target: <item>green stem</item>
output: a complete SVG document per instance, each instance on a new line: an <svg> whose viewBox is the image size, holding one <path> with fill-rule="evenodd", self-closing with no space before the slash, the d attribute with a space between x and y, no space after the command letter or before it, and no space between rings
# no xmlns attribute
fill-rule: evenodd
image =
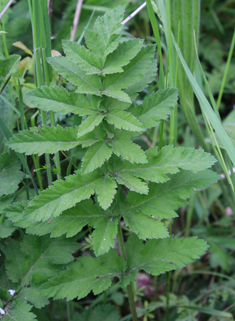
<svg viewBox="0 0 235 321"><path fill-rule="evenodd" d="M138 321L137 313L136 311L134 299L133 290L131 283L127 286L127 291L130 307L131 312L133 321ZM125 260L126 262L126 255L124 246L124 242L123 238L121 225L119 221L118 230L118 241L120 253L121 255Z"/></svg>

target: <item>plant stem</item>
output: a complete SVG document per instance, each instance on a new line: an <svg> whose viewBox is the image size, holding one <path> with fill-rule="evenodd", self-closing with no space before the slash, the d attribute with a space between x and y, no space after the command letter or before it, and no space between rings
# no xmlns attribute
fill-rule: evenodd
<svg viewBox="0 0 235 321"><path fill-rule="evenodd" d="M134 299L133 290L131 283L127 286L127 291L130 307L131 312L133 320L134 321L138 321L137 313L136 311ZM120 253L121 255L125 260L126 262L126 255L124 246L124 242L123 237L122 230L120 222L119 221L118 230L118 241Z"/></svg>

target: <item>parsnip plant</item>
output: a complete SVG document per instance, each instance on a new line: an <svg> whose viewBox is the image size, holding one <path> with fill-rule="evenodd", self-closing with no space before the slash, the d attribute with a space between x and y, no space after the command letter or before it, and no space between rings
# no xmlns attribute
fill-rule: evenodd
<svg viewBox="0 0 235 321"><path fill-rule="evenodd" d="M0 285L5 295L2 308L5 314L1 315L4 321L12 320L17 314L17 320L34 320L35 316L30 310L32 305L39 308L48 303L48 298L71 300L75 298L81 299L92 291L96 296L110 287L113 281L119 280L120 287L127 288L133 320L137 320L131 285L135 280L138 271L143 270L152 275L157 275L183 267L203 255L207 249L207 243L194 237L185 239L170 237L166 224L167 220L177 217L176 210L186 204L186 199L192 196L196 189L202 189L218 180L217 174L207 169L215 163L215 158L201 150L177 148L166 146L159 151L157 147L144 151L130 139L157 125L161 119L167 119L177 102L177 88L169 88L148 94L141 105L134 102L138 94L155 79L157 68L154 45L144 45L143 40L135 39L122 41L121 37L124 6L119 6L96 20L93 30L85 29L85 39L87 47L65 40L63 46L66 57L49 58L47 62L77 88L72 94L62 87L44 86L28 92L27 99L31 105L45 111L58 111L64 114L70 113L84 117L79 127L35 127L20 132L12 137L7 144L14 151L28 155L66 151L79 145L86 149L80 168L63 180L59 180L28 202L14 203L3 210L7 217L17 227L25 229L27 233L22 243L12 240L7 245L5 267L1 271ZM93 228L92 237L94 256L82 256L74 260L71 254L77 249L76 235L86 224ZM123 220L131 233L124 241L121 224ZM114 238L118 238L119 246L119 254L114 247ZM15 291L12 296L6 291L10 289Z"/></svg>

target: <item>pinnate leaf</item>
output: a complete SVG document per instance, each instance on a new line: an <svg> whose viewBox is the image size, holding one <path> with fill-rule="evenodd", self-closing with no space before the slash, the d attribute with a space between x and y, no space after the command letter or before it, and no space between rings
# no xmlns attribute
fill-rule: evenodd
<svg viewBox="0 0 235 321"><path fill-rule="evenodd" d="M34 287L24 287L20 292L19 297L23 299L24 300L26 300L36 308L39 309L43 307L48 304L49 304L49 300L43 295L42 294L38 288Z"/></svg>
<svg viewBox="0 0 235 321"><path fill-rule="evenodd" d="M157 218L166 219L172 218L177 216L175 210L187 204L186 199L190 197L195 193L195 189L201 189L214 183L221 177L214 172L207 170L196 173L191 172L182 170L182 171L174 175L169 175L170 180L165 183L159 184L149 183L149 191L148 195L141 195L131 192L128 193L128 201L130 206L128 207L127 212L131 212L134 216L136 212L141 210L143 214Z"/></svg>
<svg viewBox="0 0 235 321"><path fill-rule="evenodd" d="M107 114L106 118L105 118L108 123L115 125L116 128L121 129L132 131L144 131L144 128L140 122L134 116L127 112L118 110L113 110Z"/></svg>
<svg viewBox="0 0 235 321"><path fill-rule="evenodd" d="M36 315L29 311L32 309L32 306L28 304L23 300L19 298L17 298L11 303L5 315L3 315L2 321L10 321L14 320L21 321L32 321L36 320Z"/></svg>
<svg viewBox="0 0 235 321"><path fill-rule="evenodd" d="M208 248L207 243L202 240L198 240L196 237L186 238L187 239L181 238L177 239L172 237L156 240L151 240L147 241L145 245L134 235L132 234L129 238L126 245L127 259L127 263L128 269L130 273L136 275L137 270L143 270L151 274L156 276L165 272L181 268L188 264L193 262L206 252Z"/></svg>
<svg viewBox="0 0 235 321"><path fill-rule="evenodd" d="M85 38L87 46L90 50L98 56L102 58L103 63L104 63L106 56L117 48L121 37L120 33L123 27L121 23L123 19L125 7L123 6L119 6L115 8L101 17L98 17L94 25L94 29L92 30L86 29L85 34Z"/></svg>
<svg viewBox="0 0 235 321"><path fill-rule="evenodd" d="M148 194L148 187L146 183L129 173L125 173L120 172L122 173L115 173L115 175L114 177L118 183L124 185L131 191L133 191L142 194Z"/></svg>
<svg viewBox="0 0 235 321"><path fill-rule="evenodd" d="M68 150L82 143L77 140L77 129L70 127L65 128L65 129L58 125L55 127L51 127L44 125L41 127L31 127L30 130L24 130L15 135L11 138L7 144L9 147L17 152L23 152L27 155L37 154L41 155L44 153L53 153L57 152L61 150Z"/></svg>
<svg viewBox="0 0 235 321"><path fill-rule="evenodd" d="M140 49L140 51L137 55L128 65L123 68L124 72L113 75L106 75L104 82L104 88L102 93L110 97L112 97L125 102L131 102L130 98L121 89L126 89L131 86L135 84L141 80L144 74L151 64L152 63L155 50L155 45L149 45Z"/></svg>
<svg viewBox="0 0 235 321"><path fill-rule="evenodd" d="M124 158L123 159L127 160L132 163L147 163L147 158L145 154L142 150L139 145L133 143L130 139L126 138L125 139L125 134L121 133L116 136L116 138L111 141L113 147L113 151L117 156L121 156Z"/></svg>
<svg viewBox="0 0 235 321"><path fill-rule="evenodd" d="M25 210L23 214L23 218L30 221L45 221L51 218L59 216L63 211L74 206L77 203L81 201L89 198L94 193L96 182L104 176L97 172L84 175L77 174L66 177L66 181L59 180L55 182L53 186L51 186L47 189L42 192L31 201L28 206Z"/></svg>
<svg viewBox="0 0 235 321"><path fill-rule="evenodd" d="M129 87L125 90L125 92L130 98L132 102L136 97L137 97L139 92L140 92L145 88L151 83L155 80L157 72L157 60L153 60L153 61L150 66L144 73L142 79L133 85Z"/></svg>
<svg viewBox="0 0 235 321"><path fill-rule="evenodd" d="M6 266L7 274L10 280L18 283L22 286L29 284L34 285L40 285L54 275L63 269L63 265L73 261L73 256L70 254L77 250L78 244L72 239L66 239L62 237L54 239L50 239L49 236L37 237L39 236L26 235L22 243L20 243L12 239L10 239L7 249L6 262Z"/></svg>
<svg viewBox="0 0 235 321"><path fill-rule="evenodd" d="M116 250L110 250L109 253L95 258L87 256L78 258L76 262L67 266L67 270L62 272L59 276L51 279L41 287L43 293L49 297L53 296L54 299L67 298L67 300L71 300L75 298L80 299L88 295L91 290L96 295L104 291L109 288L113 277L119 277L123 273L125 273L126 265L124 259L118 255Z"/></svg>
<svg viewBox="0 0 235 321"><path fill-rule="evenodd" d="M202 150L196 150L192 148L183 148L179 147L175 148L172 146L164 146L159 153L157 148L148 149L146 152L148 163L139 165L135 164L131 164L127 162L124 162L123 169L115 171L117 176L127 174L132 176L137 177L157 183L162 183L170 179L166 174L169 173L173 174L178 172L180 168L186 170L190 170L194 172L200 171L210 167L217 161L211 154L206 153Z"/></svg>
<svg viewBox="0 0 235 321"><path fill-rule="evenodd" d="M115 73L122 72L124 71L122 67L128 64L130 61L132 59L137 55L140 50L142 45L143 45L143 40L137 39L131 39L119 45L119 47L112 53L108 56L103 70L103 74L111 74Z"/></svg>
<svg viewBox="0 0 235 321"><path fill-rule="evenodd" d="M78 86L77 91L79 93L85 93L94 94L98 96L100 96L100 92L102 89L102 84L100 78L96 75L87 75L85 71L84 71L66 57L55 57L51 58L48 58L48 61L55 70L56 70L75 86Z"/></svg>
<svg viewBox="0 0 235 321"><path fill-rule="evenodd" d="M63 48L65 53L71 61L77 65L78 67L87 72L87 74L92 74L101 72L102 66L100 59L95 56L95 54L85 48L85 47L78 44L74 42L66 40L62 40L63 46Z"/></svg>
<svg viewBox="0 0 235 321"><path fill-rule="evenodd" d="M75 235L82 230L82 228L88 224L92 226L101 219L108 217L110 219L112 218L113 214L109 212L105 212L90 199L81 202L75 206L65 211L59 216L48 222L40 222L28 224L27 232L31 234L42 235L50 233L52 237L57 237L66 234L66 237L71 237Z"/></svg>
<svg viewBox="0 0 235 321"><path fill-rule="evenodd" d="M119 221L117 217L113 216L111 218L107 216L96 221L94 226L95 230L92 235L93 244L93 248L96 255L97 256L101 255L109 251L110 248L114 248L114 239L115 239L117 235L117 231L118 223Z"/></svg>
<svg viewBox="0 0 235 321"><path fill-rule="evenodd" d="M113 179L106 175L96 183L96 192L98 197L98 201L101 207L106 210L111 204L116 193L117 185Z"/></svg>
<svg viewBox="0 0 235 321"><path fill-rule="evenodd" d="M91 172L95 169L100 167L104 164L105 160L107 160L111 157L112 153L112 148L109 147L106 142L102 141L100 141L95 144L89 148L82 160L82 170L83 174L87 174Z"/></svg>
<svg viewBox="0 0 235 321"><path fill-rule="evenodd" d="M45 111L49 111L51 110L55 112L59 112L63 114L66 114L71 112L75 114L79 114L80 116L84 116L93 114L97 110L99 103L99 99L97 96L97 100L89 102L85 95L76 93L69 93L65 88L61 87L57 87L49 86L51 87L44 86L32 90L26 94L27 99L28 99L32 106L35 106L40 109Z"/></svg>
<svg viewBox="0 0 235 321"><path fill-rule="evenodd" d="M90 132L97 126L101 123L104 117L104 115L97 113L87 117L82 123L79 127L79 128L78 132L77 137L80 137Z"/></svg>
<svg viewBox="0 0 235 321"><path fill-rule="evenodd" d="M155 239L168 237L168 232L164 224L157 220L153 218L151 218L145 215L140 212L136 212L133 216L133 213L128 214L128 213L123 216L126 223L130 230L134 232L139 238L144 240L149 239Z"/></svg>
<svg viewBox="0 0 235 321"><path fill-rule="evenodd" d="M133 114L139 113L139 119L142 123L145 128L149 128L154 127L158 124L161 119L166 119L171 113L174 107L177 103L178 96L178 92L176 88L167 88L163 90L160 90L147 96L144 100L142 106L138 106Z"/></svg>

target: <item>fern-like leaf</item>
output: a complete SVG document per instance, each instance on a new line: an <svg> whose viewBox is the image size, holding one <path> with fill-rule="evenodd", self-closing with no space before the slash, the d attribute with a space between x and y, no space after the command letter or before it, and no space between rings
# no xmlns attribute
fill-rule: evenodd
<svg viewBox="0 0 235 321"><path fill-rule="evenodd" d="M110 287L113 277L118 277L125 272L126 266L124 259L118 255L116 250L110 250L110 252L96 258L88 257L82 257L78 258L77 262L71 264L67 266L67 270L63 272L58 276L52 279L41 287L43 293L49 297L53 296L56 299L67 298L67 300L71 300L75 298L80 299L86 296L92 290L95 295L104 291Z"/></svg>
<svg viewBox="0 0 235 321"><path fill-rule="evenodd" d="M27 99L33 107L34 106L40 109L46 111L50 111L59 112L63 114L66 114L71 112L75 114L79 114L81 116L92 115L98 108L100 102L100 98L95 96L97 100L88 101L85 95L76 93L69 93L65 88L61 87L57 87L49 86L51 87L43 86L30 91L26 95Z"/></svg>
<svg viewBox="0 0 235 321"><path fill-rule="evenodd" d="M155 240L151 240L147 241L145 245L134 235L132 234L129 238L126 245L127 259L127 263L128 269L132 278L135 277L138 270L143 270L152 275L158 275L166 272L184 267L186 264L194 262L198 258L205 253L208 248L207 243L194 237L183 239L184 238L177 239L172 237L163 239Z"/></svg>
<svg viewBox="0 0 235 321"><path fill-rule="evenodd" d="M102 179L103 175L96 172L85 175L81 175L77 174L73 175L67 177L65 181L60 180L55 182L53 186L51 186L47 189L42 192L31 201L27 207L24 212L24 218L30 221L45 221L51 218L59 216L63 211L74 206L77 203L81 201L89 198L94 193L96 182Z"/></svg>
<svg viewBox="0 0 235 321"><path fill-rule="evenodd" d="M160 183L166 182L170 178L165 174L169 173L173 174L178 172L180 169L189 170L193 172L201 171L210 167L217 161L211 154L206 153L202 150L196 150L192 148L180 148L182 147L173 148L173 146L164 146L159 153L157 148L150 149L146 151L148 163L139 165L135 164L131 164L128 162L124 162L122 170L114 169L115 175L120 176L127 175L136 177L151 181L151 182Z"/></svg>
<svg viewBox="0 0 235 321"><path fill-rule="evenodd" d="M129 191L128 198L129 208L126 212L131 212L134 216L136 212L141 210L143 214L157 218L166 219L172 218L177 216L175 210L187 204L185 200L191 196L195 193L195 189L201 189L214 183L221 177L214 172L207 170L202 172L194 173L187 171L182 171L174 175L169 175L170 180L165 183L161 184L149 183L149 191L148 195L140 195Z"/></svg>
<svg viewBox="0 0 235 321"><path fill-rule="evenodd" d="M102 17L98 17L94 25L93 30L86 29L85 34L85 40L88 48L96 55L102 59L103 65L105 60L107 55L114 51L117 47L119 43L121 37L120 33L123 27L121 23L123 19L125 7L123 6L119 6L108 12Z"/></svg>
<svg viewBox="0 0 235 321"><path fill-rule="evenodd" d="M82 143L77 140L77 129L71 127L65 128L65 129L58 125L55 127L51 127L44 125L41 127L31 127L30 130L25 130L20 132L12 137L7 144L9 147L17 152L23 152L27 155L37 154L41 155L44 153L53 153L57 152L61 150L68 150Z"/></svg>
<svg viewBox="0 0 235 321"><path fill-rule="evenodd" d="M100 78L96 75L87 75L85 71L84 71L66 57L55 57L51 58L48 58L48 61L55 70L56 70L62 75L69 81L76 86L78 86L77 92L79 93L83 93L96 94L94 95L101 96L100 92L102 91L102 84Z"/></svg>

